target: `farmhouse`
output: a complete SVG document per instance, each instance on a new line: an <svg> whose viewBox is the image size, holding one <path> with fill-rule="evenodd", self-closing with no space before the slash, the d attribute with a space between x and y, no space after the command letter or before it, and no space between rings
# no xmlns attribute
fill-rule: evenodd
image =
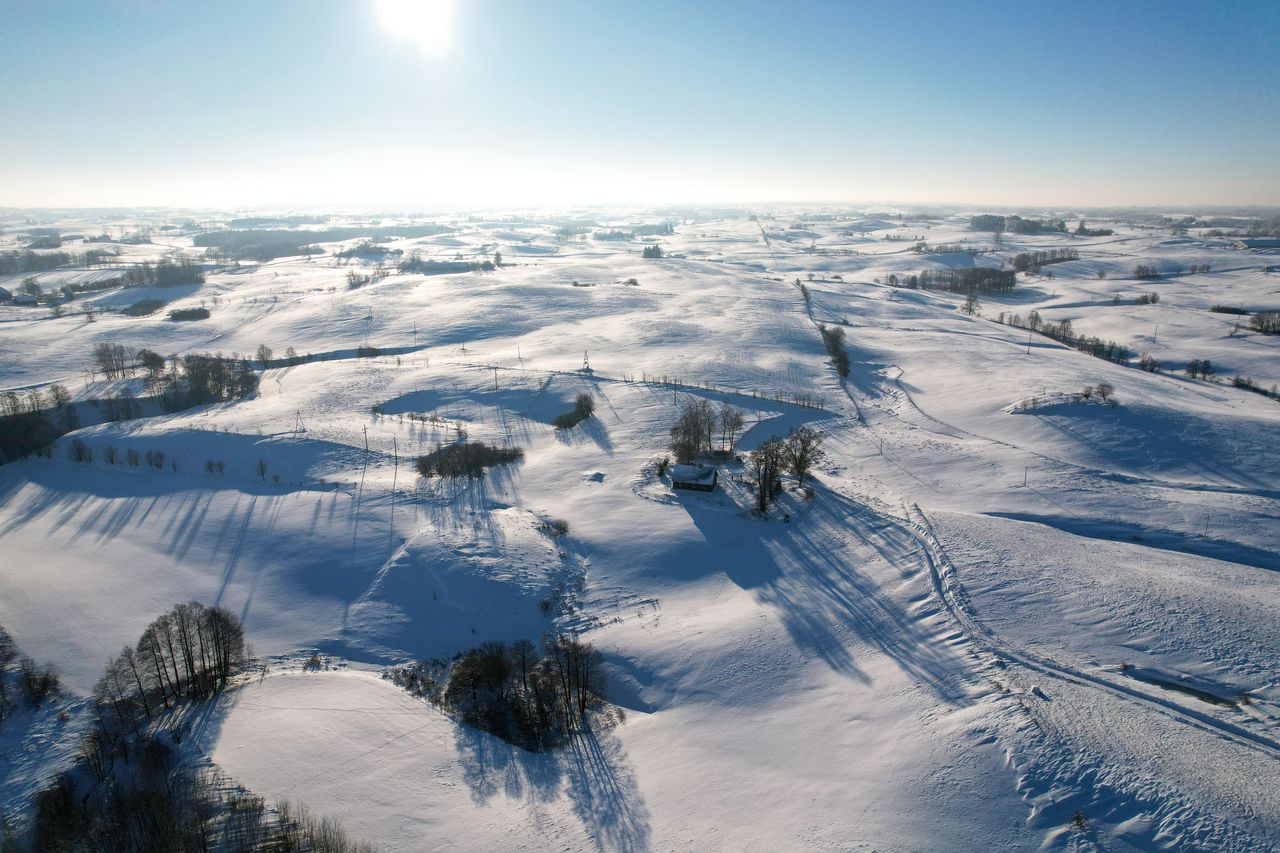
<svg viewBox="0 0 1280 853"><path fill-rule="evenodd" d="M697 465L676 464L671 466L669 470L673 488L709 492L714 491L718 481L718 472L713 468Z"/></svg>

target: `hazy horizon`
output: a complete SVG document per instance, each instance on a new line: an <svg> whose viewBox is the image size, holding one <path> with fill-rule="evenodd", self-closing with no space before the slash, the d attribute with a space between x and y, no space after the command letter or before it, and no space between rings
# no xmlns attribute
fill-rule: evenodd
<svg viewBox="0 0 1280 853"><path fill-rule="evenodd" d="M1243 2L1224 9L1186 2L1051 8L1032 3L800 6L706 2L690 9L664 2L631 9L571 1L535 6L497 0L370 0L200 5L160 0L18 2L7 9L11 47L0 60L17 131L0 140L0 207L75 207L467 209L577 205L790 203L1084 207L1269 206L1280 200L1280 166L1274 153L1280 117L1266 107L1280 83L1280 58L1268 40L1280 27L1280 4Z"/></svg>

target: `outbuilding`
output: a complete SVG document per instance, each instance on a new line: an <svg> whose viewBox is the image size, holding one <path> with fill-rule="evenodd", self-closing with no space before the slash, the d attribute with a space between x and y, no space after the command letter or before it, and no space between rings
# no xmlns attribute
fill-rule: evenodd
<svg viewBox="0 0 1280 853"><path fill-rule="evenodd" d="M718 472L714 468L699 465L675 464L670 467L669 472L673 488L709 492L714 491L718 482Z"/></svg>

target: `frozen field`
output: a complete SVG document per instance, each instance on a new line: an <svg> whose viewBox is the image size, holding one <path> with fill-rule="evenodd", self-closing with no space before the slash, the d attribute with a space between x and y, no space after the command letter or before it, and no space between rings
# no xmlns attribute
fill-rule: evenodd
<svg viewBox="0 0 1280 853"><path fill-rule="evenodd" d="M190 746L262 796L300 800L382 850L666 850L1277 849L1280 826L1280 400L1231 385L1238 375L1266 391L1280 381L1280 337L1250 330L1248 313L1280 309L1279 255L1137 222L1089 220L1114 236L992 234L969 228L968 217L873 211L822 218L783 209L758 217L592 211L568 229L562 217L440 218L441 234L388 240L387 275L351 289L347 276L375 273L376 259L335 255L359 240L321 244L325 254L209 265L204 284L86 291L55 317L48 308L0 304L0 390L67 387L85 425L58 440L51 458L31 457L0 466L0 622L27 655L56 664L72 694L87 697L108 658L175 602L191 599L232 609L270 672L230 689L201 721ZM537 639L553 629L575 630L604 654L611 701L627 719L549 754L530 753L463 725L378 676L386 666L457 653L489 640ZM765 517L754 514L742 464L724 463L716 492L675 491L657 472L684 394L733 403L746 413L739 453L805 424L826 434L811 494L789 488ZM145 391L140 375L110 381L88 373L101 343L173 353L274 354L248 399L111 422L87 400ZM23 718L0 730L0 808L16 812L69 752L53 718ZM964 295L895 285L924 270L1009 267L1020 252L1077 251L963 312ZM412 460L460 436L522 447L525 459L455 483L419 477ZM998 320L1031 314L1128 348L1131 358L1110 362ZM199 254L183 226L119 249L130 262ZM414 253L438 262L502 261L475 272L399 273L393 263ZM851 370L842 380L827 357L818 324L842 327ZM551 426L583 391L596 399L595 416L568 431ZM109 272L60 268L35 275L44 292ZM616 241L595 234L670 220L674 233ZM164 468L108 463L108 450L165 453ZM137 222L65 219L63 232L118 233ZM118 313L144 297L166 303L147 317ZM208 307L209 319L175 323L167 310ZM319 673L299 666L314 651L335 661ZM1216 376L1189 378L1190 361L1211 360ZM68 458L75 439L95 451L88 464ZM1079 393L1107 383L1116 405ZM549 520L567 522L565 537L544 535ZM973 251L915 251L917 241ZM24 274L0 280L16 294Z"/></svg>

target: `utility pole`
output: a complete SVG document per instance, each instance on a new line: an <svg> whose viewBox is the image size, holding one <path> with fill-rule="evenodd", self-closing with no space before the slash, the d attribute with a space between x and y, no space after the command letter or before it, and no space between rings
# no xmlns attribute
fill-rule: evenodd
<svg viewBox="0 0 1280 853"><path fill-rule="evenodd" d="M1030 355L1031 344L1032 340L1032 334L1033 334L1031 330L1029 330L1028 333L1027 349L1026 354Z"/></svg>
<svg viewBox="0 0 1280 853"><path fill-rule="evenodd" d="M1028 484L1028 477L1029 465L1024 465L1024 478L1023 487L1026 487Z"/></svg>

